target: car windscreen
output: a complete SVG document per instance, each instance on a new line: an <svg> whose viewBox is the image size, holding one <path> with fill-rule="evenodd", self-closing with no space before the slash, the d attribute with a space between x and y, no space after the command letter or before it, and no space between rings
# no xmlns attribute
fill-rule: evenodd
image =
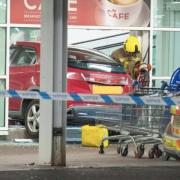
<svg viewBox="0 0 180 180"><path fill-rule="evenodd" d="M37 57L35 49L33 48L21 46L12 46L10 49L10 65L16 66L31 65L36 63L37 61Z"/></svg>
<svg viewBox="0 0 180 180"><path fill-rule="evenodd" d="M17 48L18 47L14 47L10 48L10 57L16 52Z"/></svg>
<svg viewBox="0 0 180 180"><path fill-rule="evenodd" d="M68 61L68 66L70 67L82 69L87 70L97 71L104 72L121 73L125 73L124 68L124 67L117 63L117 62L110 58L106 58L106 57L102 55L102 57L98 52L96 55L96 53L81 51L71 50L70 52L69 50Z"/></svg>
<svg viewBox="0 0 180 180"><path fill-rule="evenodd" d="M10 51L10 64L11 64L20 51L20 47L16 46L12 45L14 46L11 46Z"/></svg>

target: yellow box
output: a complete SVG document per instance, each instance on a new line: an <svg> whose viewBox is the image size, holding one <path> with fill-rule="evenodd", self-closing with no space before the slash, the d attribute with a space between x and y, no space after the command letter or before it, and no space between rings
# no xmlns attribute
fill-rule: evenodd
<svg viewBox="0 0 180 180"><path fill-rule="evenodd" d="M81 127L82 133L82 144L83 146L94 147L100 147L102 140L106 137L108 137L108 129L101 125L92 126L88 125L86 125ZM105 140L104 143L104 147L108 147L109 143L108 140Z"/></svg>

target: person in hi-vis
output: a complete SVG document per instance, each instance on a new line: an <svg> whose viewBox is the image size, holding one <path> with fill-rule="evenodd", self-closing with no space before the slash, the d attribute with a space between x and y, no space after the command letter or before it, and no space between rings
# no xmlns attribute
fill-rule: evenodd
<svg viewBox="0 0 180 180"><path fill-rule="evenodd" d="M138 81L141 79L139 79L142 73L143 75L141 81L143 80L145 84L141 84L144 88L144 86L148 86L149 82L149 72L151 69L150 65L148 65L144 62L143 62L141 50L141 45L137 37L133 35L130 35L124 43L124 44L123 48L119 48L112 52L111 57L114 59L123 66L128 74L130 74L133 79Z"/></svg>

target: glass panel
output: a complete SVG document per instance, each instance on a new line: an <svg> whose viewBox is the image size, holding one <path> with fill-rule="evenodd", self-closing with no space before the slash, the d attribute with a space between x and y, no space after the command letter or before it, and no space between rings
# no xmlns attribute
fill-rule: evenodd
<svg viewBox="0 0 180 180"><path fill-rule="evenodd" d="M7 7L6 9L7 5L7 0L0 0L0 23L3 23L1 24L6 23L6 13Z"/></svg>
<svg viewBox="0 0 180 180"><path fill-rule="evenodd" d="M157 27L180 27L180 0L154 0L154 26Z"/></svg>
<svg viewBox="0 0 180 180"><path fill-rule="evenodd" d="M16 43L16 41L39 41L40 39L40 29L38 28L11 28L11 35L10 40L11 38L11 43Z"/></svg>
<svg viewBox="0 0 180 180"><path fill-rule="evenodd" d="M171 77L172 73L178 68L176 67L180 67L180 53L179 48L180 36L180 32L160 32L156 31L158 32L154 32L153 45L153 76L167 76Z"/></svg>
<svg viewBox="0 0 180 180"><path fill-rule="evenodd" d="M163 84L163 81L167 82L169 85L169 81L171 80L164 79L164 80L152 80L152 87L155 88L161 88L162 84Z"/></svg>
<svg viewBox="0 0 180 180"><path fill-rule="evenodd" d="M0 28L0 68L1 66L0 71L0 75L5 75L5 62L6 56L5 58L6 54L6 45L5 41L6 31L5 30L7 29L3 28Z"/></svg>
<svg viewBox="0 0 180 180"><path fill-rule="evenodd" d="M1 97L0 98L0 127L4 127L5 125L5 99ZM0 90L4 90L5 88L5 81L4 80L0 80Z"/></svg>

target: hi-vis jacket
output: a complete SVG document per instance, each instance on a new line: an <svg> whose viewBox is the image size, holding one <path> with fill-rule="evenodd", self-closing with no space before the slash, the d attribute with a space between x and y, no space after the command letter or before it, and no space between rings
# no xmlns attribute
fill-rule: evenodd
<svg viewBox="0 0 180 180"><path fill-rule="evenodd" d="M138 63L143 63L142 60L142 55L141 53L137 53L136 56L131 56L126 53L125 53L123 48L120 48L116 50L111 54L112 59L113 58L114 59L123 66L124 66L125 69L127 73L129 73L135 80L136 78L136 69L135 65Z"/></svg>

